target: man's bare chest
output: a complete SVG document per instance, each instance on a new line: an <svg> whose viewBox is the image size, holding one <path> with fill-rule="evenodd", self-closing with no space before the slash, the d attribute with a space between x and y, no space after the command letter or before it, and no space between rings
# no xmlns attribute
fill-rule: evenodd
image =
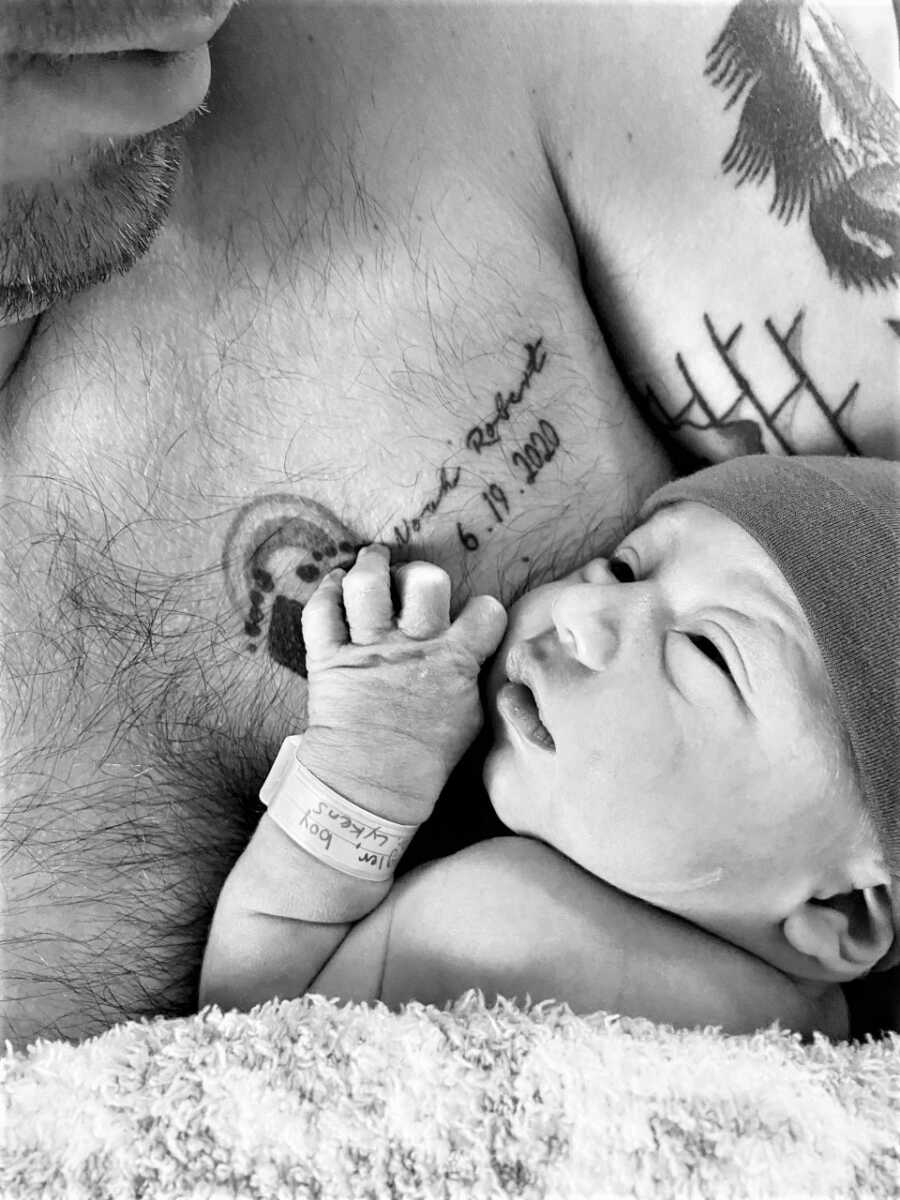
<svg viewBox="0 0 900 1200"><path fill-rule="evenodd" d="M387 164L382 150L399 117L389 113L360 140L345 113L290 152L290 136L256 163L214 154L201 138L187 167L171 221L143 260L127 275L52 312L41 322L11 396L14 421L9 450L16 518L32 548L17 572L21 624L35 631L51 624L72 630L56 674L67 711L35 722L35 729L88 724L100 732L160 729L158 744L177 743L179 725L189 724L194 738L227 742L261 760L305 718L305 661L299 615L324 571L369 541L386 542L396 560L420 556L441 563L453 578L455 605L473 592L487 591L506 599L614 544L646 494L668 474L668 461L629 402L586 300L551 181L537 184L534 150L523 134L499 168L465 170L459 147L407 137ZM119 699L95 719L93 705L112 688ZM67 689L65 678L86 673L93 686Z"/></svg>
<svg viewBox="0 0 900 1200"><path fill-rule="evenodd" d="M573 274L524 223L485 237L484 228L498 223L495 202L473 203L450 252L424 233L414 255L388 230L304 241L293 260L263 261L278 231L243 241L240 264L195 241L175 224L133 272L43 323L20 379L12 453L21 497L38 523L63 507L68 515L63 537L74 538L93 578L132 579L135 605L154 610L168 633L157 645L174 662L205 657L206 678L237 679L252 692L263 677L273 688L282 672L304 677L299 615L323 571L373 539L390 545L394 558L425 557L451 572L457 602L475 590L509 597L615 542L640 500L666 473L666 461L630 406ZM70 583L51 574L45 596Z"/></svg>

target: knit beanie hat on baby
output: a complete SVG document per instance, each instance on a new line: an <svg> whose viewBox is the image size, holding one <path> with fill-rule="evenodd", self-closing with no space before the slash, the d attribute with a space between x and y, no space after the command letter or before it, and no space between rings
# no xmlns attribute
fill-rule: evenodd
<svg viewBox="0 0 900 1200"><path fill-rule="evenodd" d="M763 546L789 583L808 620L823 657L856 762L864 804L873 821L893 882L894 944L875 969L884 971L900 960L900 463L876 459L818 456L777 457L750 455L723 462L662 486L644 504L638 517L642 522L663 506L686 500L707 504L739 524Z"/></svg>

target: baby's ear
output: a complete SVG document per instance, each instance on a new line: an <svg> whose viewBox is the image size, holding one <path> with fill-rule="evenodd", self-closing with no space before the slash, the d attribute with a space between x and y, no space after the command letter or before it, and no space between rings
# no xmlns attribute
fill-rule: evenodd
<svg viewBox="0 0 900 1200"><path fill-rule="evenodd" d="M895 936L890 889L885 882L836 894L826 898L812 897L798 905L782 924L783 936L796 952L807 959L806 966L812 978L844 982L866 974L890 949Z"/></svg>

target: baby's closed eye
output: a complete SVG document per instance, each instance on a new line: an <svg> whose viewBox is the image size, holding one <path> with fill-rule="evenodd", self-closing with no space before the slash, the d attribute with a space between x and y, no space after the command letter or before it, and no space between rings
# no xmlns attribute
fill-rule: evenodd
<svg viewBox="0 0 900 1200"><path fill-rule="evenodd" d="M734 678L727 662L716 646L709 638L702 635L686 634L694 646L705 656L709 659L722 671L731 678Z"/></svg>

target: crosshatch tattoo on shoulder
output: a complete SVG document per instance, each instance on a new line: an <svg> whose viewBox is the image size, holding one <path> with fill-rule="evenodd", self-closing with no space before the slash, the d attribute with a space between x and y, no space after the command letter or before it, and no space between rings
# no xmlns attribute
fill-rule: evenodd
<svg viewBox="0 0 900 1200"><path fill-rule="evenodd" d="M645 385L646 413L653 426L663 435L677 436L689 450L695 442L698 455L707 461L721 461L741 455L773 452L788 455L799 452L791 431L792 419L799 405L814 406L823 427L829 430L834 452L858 457L861 450L846 428L847 420L861 387L858 379L839 391L822 379L805 359L802 346L805 311L798 310L789 326L781 327L769 316L761 324L774 353L783 360L785 379L774 384L754 378L754 371L741 357L741 336L746 332L742 323L723 330L709 314L703 313L703 328L714 355L732 381L734 390L727 396L706 394L684 353L676 352L675 365L684 385L683 395L662 394L651 384Z"/></svg>
<svg viewBox="0 0 900 1200"><path fill-rule="evenodd" d="M846 288L879 289L900 281L900 109L880 87L827 13L816 3L775 3L771 0L740 0L708 54L705 75L728 96L726 109L741 104L737 131L721 165L739 186L748 182L762 187L772 175L774 188L770 209L785 224L806 217L814 241L830 273Z"/></svg>
<svg viewBox="0 0 900 1200"><path fill-rule="evenodd" d="M341 521L331 510L310 497L288 492L263 494L244 505L235 516L224 540L221 563L227 595L241 621L246 652L256 654L261 647L271 660L305 679L307 675L301 612L323 576L336 567L350 568L360 547L372 539ZM495 391L477 420L461 429L458 442L445 463L435 468L433 483L427 498L396 518L386 539L395 557L400 557L459 489L468 492L467 521L455 520L455 537L467 555L478 551L485 537L514 518L529 490L540 485L542 471L555 457L563 441L549 416L522 405L549 360L543 337L522 343L523 364L512 387Z"/></svg>

